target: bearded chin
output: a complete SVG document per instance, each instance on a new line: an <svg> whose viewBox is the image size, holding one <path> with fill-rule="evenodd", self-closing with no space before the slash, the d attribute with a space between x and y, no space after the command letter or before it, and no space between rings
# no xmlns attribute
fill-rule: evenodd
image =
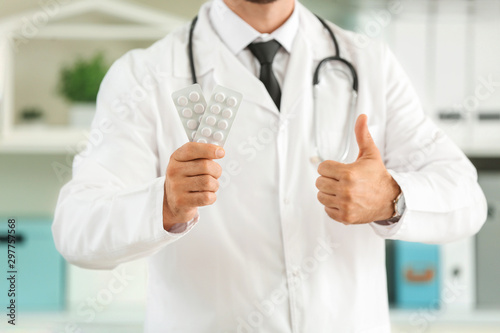
<svg viewBox="0 0 500 333"><path fill-rule="evenodd" d="M245 0L245 1L257 4L268 4L276 1L278 0Z"/></svg>

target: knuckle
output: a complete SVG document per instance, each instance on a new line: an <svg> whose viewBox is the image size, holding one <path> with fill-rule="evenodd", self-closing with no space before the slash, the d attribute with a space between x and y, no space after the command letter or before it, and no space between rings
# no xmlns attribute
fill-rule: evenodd
<svg viewBox="0 0 500 333"><path fill-rule="evenodd" d="M212 187L214 191L218 191L219 189L219 187L220 185L218 180L212 178Z"/></svg>
<svg viewBox="0 0 500 333"><path fill-rule="evenodd" d="M318 192L317 197L318 201L324 205L323 197L323 193L322 192Z"/></svg>
<svg viewBox="0 0 500 333"><path fill-rule="evenodd" d="M329 169L334 168L335 166L335 162L331 160L328 160L324 162L326 167Z"/></svg>
<svg viewBox="0 0 500 333"><path fill-rule="evenodd" d="M354 208L352 203L346 203L344 206L344 211L346 212L348 220L349 219L351 219L353 214Z"/></svg>
<svg viewBox="0 0 500 333"><path fill-rule="evenodd" d="M343 217L342 217L344 222L346 222L350 224L355 222L355 218L352 210L351 209L347 209L343 211Z"/></svg>
<svg viewBox="0 0 500 333"><path fill-rule="evenodd" d="M346 210L342 210L339 215L339 220L342 222L348 222L349 213Z"/></svg>
<svg viewBox="0 0 500 333"><path fill-rule="evenodd" d="M352 182L355 178L355 171L351 169L346 169L344 172L343 176L344 180L349 181L347 182Z"/></svg>
<svg viewBox="0 0 500 333"><path fill-rule="evenodd" d="M170 164L167 168L166 172L166 176L169 178L171 178L175 176L175 172L173 171L173 167L171 167Z"/></svg>
<svg viewBox="0 0 500 333"><path fill-rule="evenodd" d="M205 175L200 177L199 183L202 188L205 189L209 188L211 184L210 176Z"/></svg>
<svg viewBox="0 0 500 333"><path fill-rule="evenodd" d="M324 163L326 162L323 162L319 164L318 168L318 172L321 176L324 172L325 167Z"/></svg>
<svg viewBox="0 0 500 333"><path fill-rule="evenodd" d="M222 174L222 168L218 163L214 162L215 165L214 176L216 179L220 178Z"/></svg>
<svg viewBox="0 0 500 333"><path fill-rule="evenodd" d="M199 161L200 165L200 166L204 173L205 172L209 172L211 165L210 160L204 159Z"/></svg>
<svg viewBox="0 0 500 333"><path fill-rule="evenodd" d="M190 142L183 145L183 146L179 148L179 152L180 151L184 154L190 156L194 154L194 148L192 144L192 142Z"/></svg>
<svg viewBox="0 0 500 333"><path fill-rule="evenodd" d="M171 157L168 165L166 170L166 174L168 177L172 177L175 176L176 172L176 164L177 164L175 160Z"/></svg>
<svg viewBox="0 0 500 333"><path fill-rule="evenodd" d="M209 193L209 197L208 201L210 205L216 202L217 197L215 193Z"/></svg>
<svg viewBox="0 0 500 333"><path fill-rule="evenodd" d="M320 164L318 167L318 174L319 172L322 176L326 172L332 168L332 164L331 161L325 161L321 163Z"/></svg>
<svg viewBox="0 0 500 333"><path fill-rule="evenodd" d="M318 188L320 190L321 190L323 185L323 181L322 176L321 176L317 178L316 181L315 185L317 189Z"/></svg>
<svg viewBox="0 0 500 333"><path fill-rule="evenodd" d="M349 203L351 203L353 200L353 191L349 188L345 188L344 191L343 196L345 201Z"/></svg>
<svg viewBox="0 0 500 333"><path fill-rule="evenodd" d="M204 206L207 205L209 205L215 202L214 195L214 193L210 192L201 192L200 195L200 204Z"/></svg>

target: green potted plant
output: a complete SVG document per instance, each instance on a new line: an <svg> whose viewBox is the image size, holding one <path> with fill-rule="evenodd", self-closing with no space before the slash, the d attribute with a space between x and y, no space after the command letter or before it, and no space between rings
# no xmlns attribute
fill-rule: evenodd
<svg viewBox="0 0 500 333"><path fill-rule="evenodd" d="M71 103L69 122L72 126L88 128L95 114L97 94L101 83L109 67L106 63L102 53L98 53L89 59L78 58L72 65L62 68L60 75L59 91L62 96Z"/></svg>

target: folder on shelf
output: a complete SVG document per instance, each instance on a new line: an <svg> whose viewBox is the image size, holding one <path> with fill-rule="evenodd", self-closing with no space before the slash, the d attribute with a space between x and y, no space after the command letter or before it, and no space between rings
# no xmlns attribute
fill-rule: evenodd
<svg viewBox="0 0 500 333"><path fill-rule="evenodd" d="M439 246L401 241L394 242L394 261L395 307L406 309L417 308L438 308L440 297L440 279Z"/></svg>

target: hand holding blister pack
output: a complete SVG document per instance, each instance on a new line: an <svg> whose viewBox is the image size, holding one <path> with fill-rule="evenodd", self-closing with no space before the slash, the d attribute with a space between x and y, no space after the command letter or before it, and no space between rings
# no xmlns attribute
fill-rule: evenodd
<svg viewBox="0 0 500 333"><path fill-rule="evenodd" d="M214 144L223 147L226 141L233 124L242 100L242 94L230 89L220 86L216 86L210 99L208 106L204 103L203 112L196 112L196 110L201 111L204 101L200 86L196 84L173 93L172 95L180 117L190 141ZM196 96L202 96L196 102L190 98ZM198 104L202 105L197 107Z"/></svg>

